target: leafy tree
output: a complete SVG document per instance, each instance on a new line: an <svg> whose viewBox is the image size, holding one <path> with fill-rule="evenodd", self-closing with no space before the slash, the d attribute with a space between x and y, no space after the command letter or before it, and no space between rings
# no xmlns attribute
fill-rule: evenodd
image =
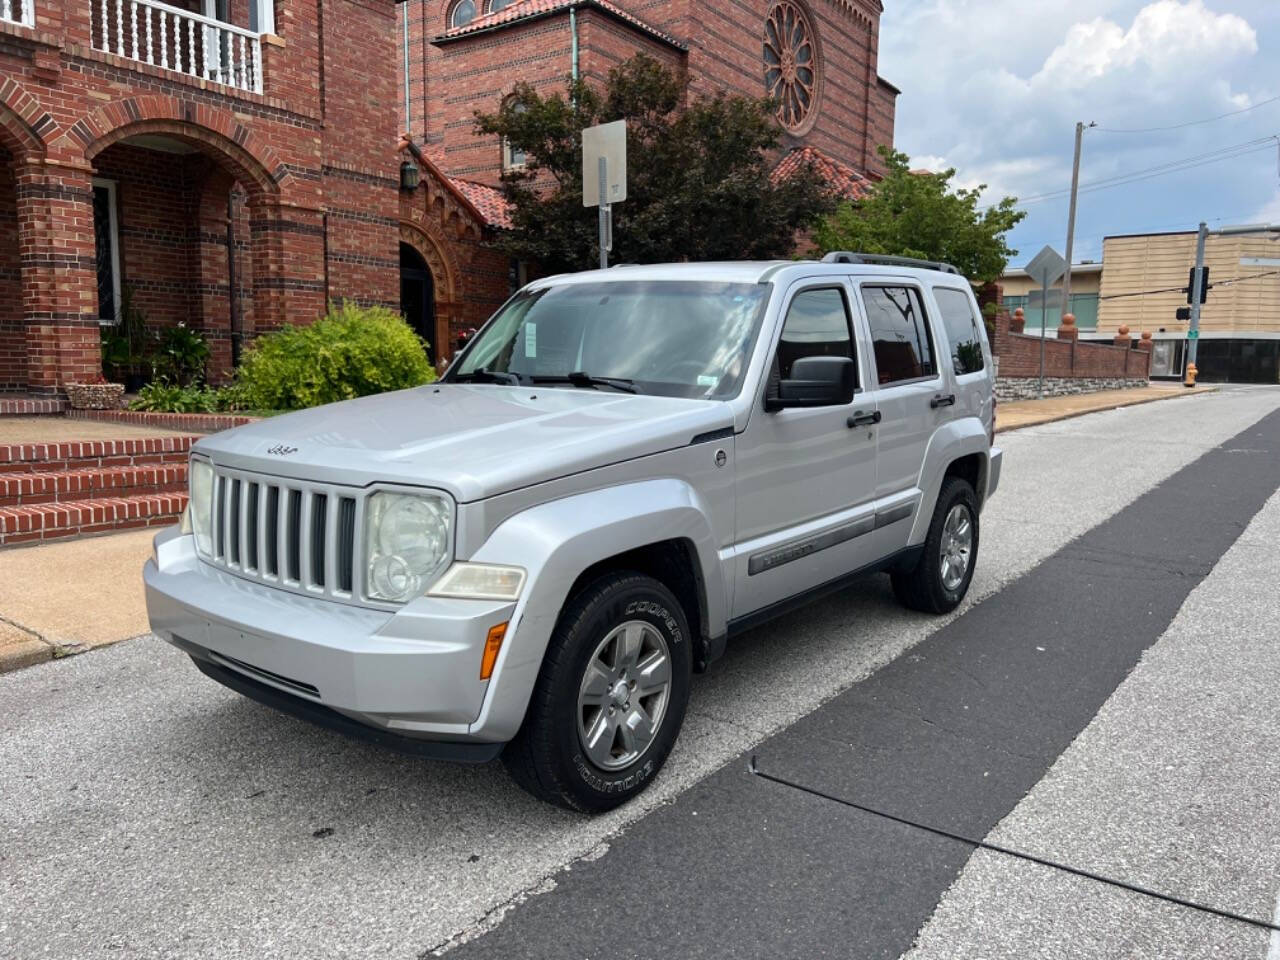
<svg viewBox="0 0 1280 960"><path fill-rule="evenodd" d="M541 95L526 83L518 84L496 113L476 114L476 131L499 136L527 155L526 166L503 175L503 192L511 205L513 228L501 233L496 244L512 257L536 261L549 271L579 270L598 263L598 211L582 207L581 132L586 127L625 118L628 124L628 200L614 206L614 261L643 263L668 261L770 258L790 256L798 233L836 205L829 188L811 168L775 185L770 176L782 138L770 100L721 95L688 99L683 81L650 57L638 55L612 70L602 91L581 80L568 82L566 94Z"/></svg>
<svg viewBox="0 0 1280 960"><path fill-rule="evenodd" d="M817 225L813 238L820 251L845 250L915 257L951 263L973 282L984 283L996 280L1016 251L1008 246L1007 233L1027 215L1015 209L1016 199L1009 196L982 211L978 206L985 184L973 189L953 189L951 183L956 171L952 168L938 173L912 173L907 155L881 146L880 152L888 171L865 199L843 203Z"/></svg>

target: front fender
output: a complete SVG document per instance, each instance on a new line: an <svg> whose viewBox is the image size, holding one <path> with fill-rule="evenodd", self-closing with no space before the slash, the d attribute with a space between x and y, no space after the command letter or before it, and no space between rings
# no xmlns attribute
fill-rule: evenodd
<svg viewBox="0 0 1280 960"><path fill-rule="evenodd" d="M488 741L507 741L519 730L552 632L570 590L581 573L594 564L629 550L668 540L687 540L693 544L704 590L707 634L722 635L726 628L728 600L712 527L698 493L684 481L669 478L649 480L582 493L536 506L506 519L471 558L472 562L518 565L528 572L525 592L515 611L480 712L469 733Z"/></svg>
<svg viewBox="0 0 1280 960"><path fill-rule="evenodd" d="M907 545L916 545L925 541L947 467L957 459L972 454L981 454L982 468L976 492L981 500L986 490L989 452L989 439L985 427L977 417L966 417L943 424L931 436L923 462L918 484L922 492L920 504Z"/></svg>

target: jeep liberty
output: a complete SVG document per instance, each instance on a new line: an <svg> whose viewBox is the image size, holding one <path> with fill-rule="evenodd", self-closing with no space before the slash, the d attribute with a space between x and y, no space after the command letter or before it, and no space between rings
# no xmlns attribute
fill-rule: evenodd
<svg viewBox="0 0 1280 960"><path fill-rule="evenodd" d="M681 729L693 676L716 660L730 637L874 572L887 572L899 601L916 610L945 613L961 603L975 570L982 508L1000 480L991 353L972 288L952 267L896 258L837 253L821 261L628 266L537 280L515 294L460 351L439 383L275 417L200 439L191 452L189 506L180 525L160 533L143 575L153 631L190 655L202 672L244 695L329 727L435 758L484 763L501 755L517 783L545 800L584 812L606 811L642 791L663 765Z"/></svg>

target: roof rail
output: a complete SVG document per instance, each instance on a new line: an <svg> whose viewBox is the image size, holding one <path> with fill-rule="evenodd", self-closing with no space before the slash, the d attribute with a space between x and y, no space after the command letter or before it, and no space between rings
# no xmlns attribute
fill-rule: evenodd
<svg viewBox="0 0 1280 960"><path fill-rule="evenodd" d="M854 264L873 264L903 266L916 268L936 270L960 276L960 271L954 266L947 263L901 256L874 254L845 251L832 251L824 256L822 262L827 263Z"/></svg>

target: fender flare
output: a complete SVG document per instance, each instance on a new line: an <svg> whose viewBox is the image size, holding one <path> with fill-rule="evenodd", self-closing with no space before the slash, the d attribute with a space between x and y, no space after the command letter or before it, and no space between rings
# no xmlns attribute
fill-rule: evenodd
<svg viewBox="0 0 1280 960"><path fill-rule="evenodd" d="M557 618L575 581L588 567L621 553L664 541L683 540L693 544L694 561L699 568L706 622L703 631L712 637L725 634L729 601L708 512L697 492L681 479L663 478L604 488L537 505L503 521L472 556L470 562L518 565L527 571L526 587L515 611L478 716L468 732L484 740L509 740L519 730Z"/></svg>
<svg viewBox="0 0 1280 960"><path fill-rule="evenodd" d="M921 499L907 545L918 545L925 540L947 468L959 458L975 454L982 454L982 464L976 492L980 505L985 493L989 454L989 438L982 422L976 417L967 417L948 422L934 431L927 447L918 483Z"/></svg>

